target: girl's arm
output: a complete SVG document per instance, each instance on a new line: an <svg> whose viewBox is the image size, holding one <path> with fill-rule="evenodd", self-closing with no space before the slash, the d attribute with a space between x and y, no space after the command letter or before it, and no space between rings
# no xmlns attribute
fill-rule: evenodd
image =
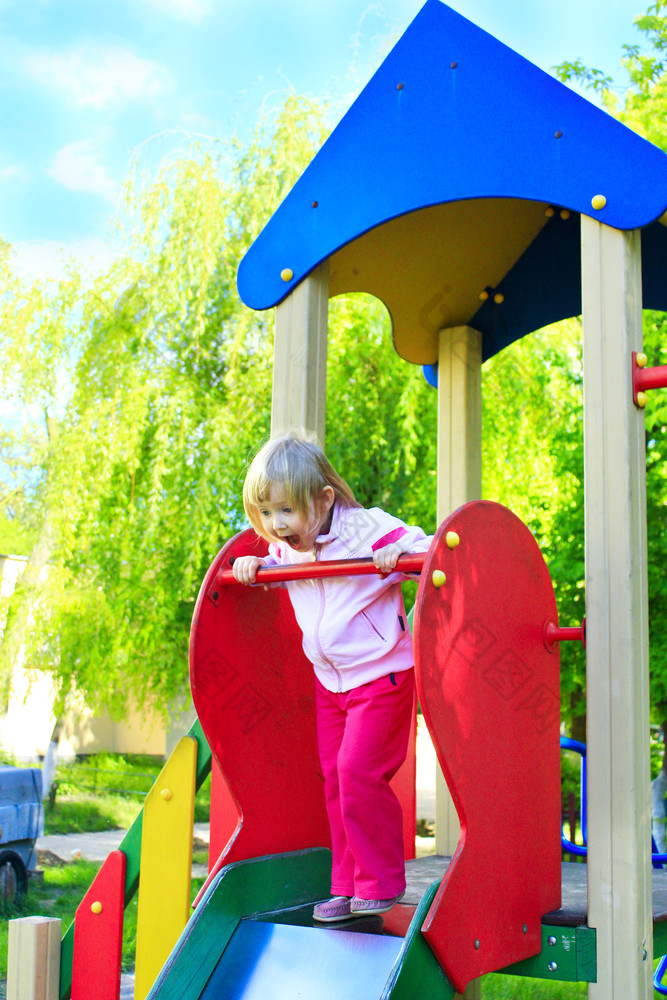
<svg viewBox="0 0 667 1000"><path fill-rule="evenodd" d="M387 521L388 530L371 545L374 565L385 573L392 571L395 567L398 559L401 554L427 551L433 538L426 536L420 527L410 526L385 512L378 511Z"/></svg>

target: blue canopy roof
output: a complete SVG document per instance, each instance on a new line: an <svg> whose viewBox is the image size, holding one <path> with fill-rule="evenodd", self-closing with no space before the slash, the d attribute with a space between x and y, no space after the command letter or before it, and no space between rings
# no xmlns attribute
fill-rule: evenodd
<svg viewBox="0 0 667 1000"><path fill-rule="evenodd" d="M667 229L656 223L667 207L667 155L439 1L427 2L246 254L239 269L238 288L244 303L258 310L274 306L323 260L330 259L330 294L366 290L382 299L391 313L396 348L405 359L427 365L437 358L437 331L444 326L471 325L482 330L485 358L529 331L581 311L578 214L585 213L621 230L651 226L644 241L645 307L667 308Z"/></svg>

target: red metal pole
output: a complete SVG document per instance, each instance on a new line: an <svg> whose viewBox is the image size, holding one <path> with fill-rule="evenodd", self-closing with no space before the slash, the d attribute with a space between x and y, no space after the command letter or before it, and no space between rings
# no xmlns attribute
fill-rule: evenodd
<svg viewBox="0 0 667 1000"><path fill-rule="evenodd" d="M634 400L637 405L643 407L646 401L644 397L637 395L653 389L667 387L667 365L650 367L646 367L647 362L646 355L633 353L633 386Z"/></svg>
<svg viewBox="0 0 667 1000"><path fill-rule="evenodd" d="M545 623L544 630L544 637L545 643L549 649L557 642L564 641L581 641L585 649L585 619L581 626L575 627L559 627L550 619Z"/></svg>
<svg viewBox="0 0 667 1000"><path fill-rule="evenodd" d="M307 563L266 567L258 569L256 577L256 584L267 584L295 580L373 574L386 575L376 568L371 557L347 560L324 560L320 562L315 561ZM400 555L394 572L420 573L427 553ZM236 584L232 569L227 569L220 572L214 581L216 586Z"/></svg>
<svg viewBox="0 0 667 1000"><path fill-rule="evenodd" d="M638 389L643 390L667 387L667 365L642 369L639 367L637 380L638 384Z"/></svg>

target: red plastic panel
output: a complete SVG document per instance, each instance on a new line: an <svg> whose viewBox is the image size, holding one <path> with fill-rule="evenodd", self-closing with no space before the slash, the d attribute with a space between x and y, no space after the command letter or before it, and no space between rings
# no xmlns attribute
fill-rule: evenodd
<svg viewBox="0 0 667 1000"><path fill-rule="evenodd" d="M461 993L471 979L540 952L540 917L560 906L561 880L560 850L559 645L548 651L542 635L546 619L558 620L549 573L531 532L509 511L496 503L479 501L462 506L443 523L434 539L420 580L415 617L415 650L420 703L461 822L461 839L424 925L424 933L452 985ZM446 543L447 532L457 532L461 542L451 549ZM446 582L437 588L432 580L435 569L445 572Z"/></svg>
<svg viewBox="0 0 667 1000"><path fill-rule="evenodd" d="M210 871L226 848L237 827L239 818L236 804L215 756L213 755L211 765L210 833L208 860L208 867Z"/></svg>
<svg viewBox="0 0 667 1000"><path fill-rule="evenodd" d="M249 529L236 536L224 546L207 573L196 605L190 640L190 677L195 708L227 788L222 790L218 832L210 853L220 854L209 875L209 881L223 864L243 859L331 844L315 732L313 667L302 652L301 635L285 588L221 586L217 582L219 572L229 568L232 557L246 554L265 555L268 546ZM411 741L408 759L392 784L402 803L406 820L406 856L414 857L415 773L415 741ZM237 824L230 827L230 805L236 804ZM231 834L223 845L222 834L231 829Z"/></svg>
<svg viewBox="0 0 667 1000"><path fill-rule="evenodd" d="M71 1000L118 1000L120 989L126 858L122 851L116 850L109 854L75 913Z"/></svg>
<svg viewBox="0 0 667 1000"><path fill-rule="evenodd" d="M285 588L216 586L217 571L229 568L231 558L246 554L265 555L268 547L249 528L225 544L206 575L196 605L190 640L190 677L194 704L205 735L221 770L238 813L237 824L212 871L233 861L316 846L329 846L330 840L315 734L313 668L302 652L301 635Z"/></svg>
<svg viewBox="0 0 667 1000"><path fill-rule="evenodd" d="M209 872L213 869L226 848L237 827L238 821L238 809L224 776L214 755L212 760L210 818L210 837L208 861ZM403 827L405 860L415 859L416 799L416 748L417 726L417 701L415 697L411 735L406 760L395 776L391 784L402 805L403 813Z"/></svg>

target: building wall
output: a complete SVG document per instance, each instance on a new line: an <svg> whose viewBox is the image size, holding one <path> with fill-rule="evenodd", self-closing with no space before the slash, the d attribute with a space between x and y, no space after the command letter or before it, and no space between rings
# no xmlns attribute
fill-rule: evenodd
<svg viewBox="0 0 667 1000"><path fill-rule="evenodd" d="M123 720L115 721L106 713L94 715L81 699L75 698L65 720L59 746L61 757L71 757L77 754L102 752L137 753L165 756L195 718L189 697L179 705L175 705L168 726L155 712L131 710ZM0 718L0 748L22 761L42 757L46 752L56 719L53 712L54 692L51 678L41 671L31 670L22 662L14 670L8 709ZM0 597L10 596L28 561L25 557L0 555ZM0 637L5 624L0 621Z"/></svg>

